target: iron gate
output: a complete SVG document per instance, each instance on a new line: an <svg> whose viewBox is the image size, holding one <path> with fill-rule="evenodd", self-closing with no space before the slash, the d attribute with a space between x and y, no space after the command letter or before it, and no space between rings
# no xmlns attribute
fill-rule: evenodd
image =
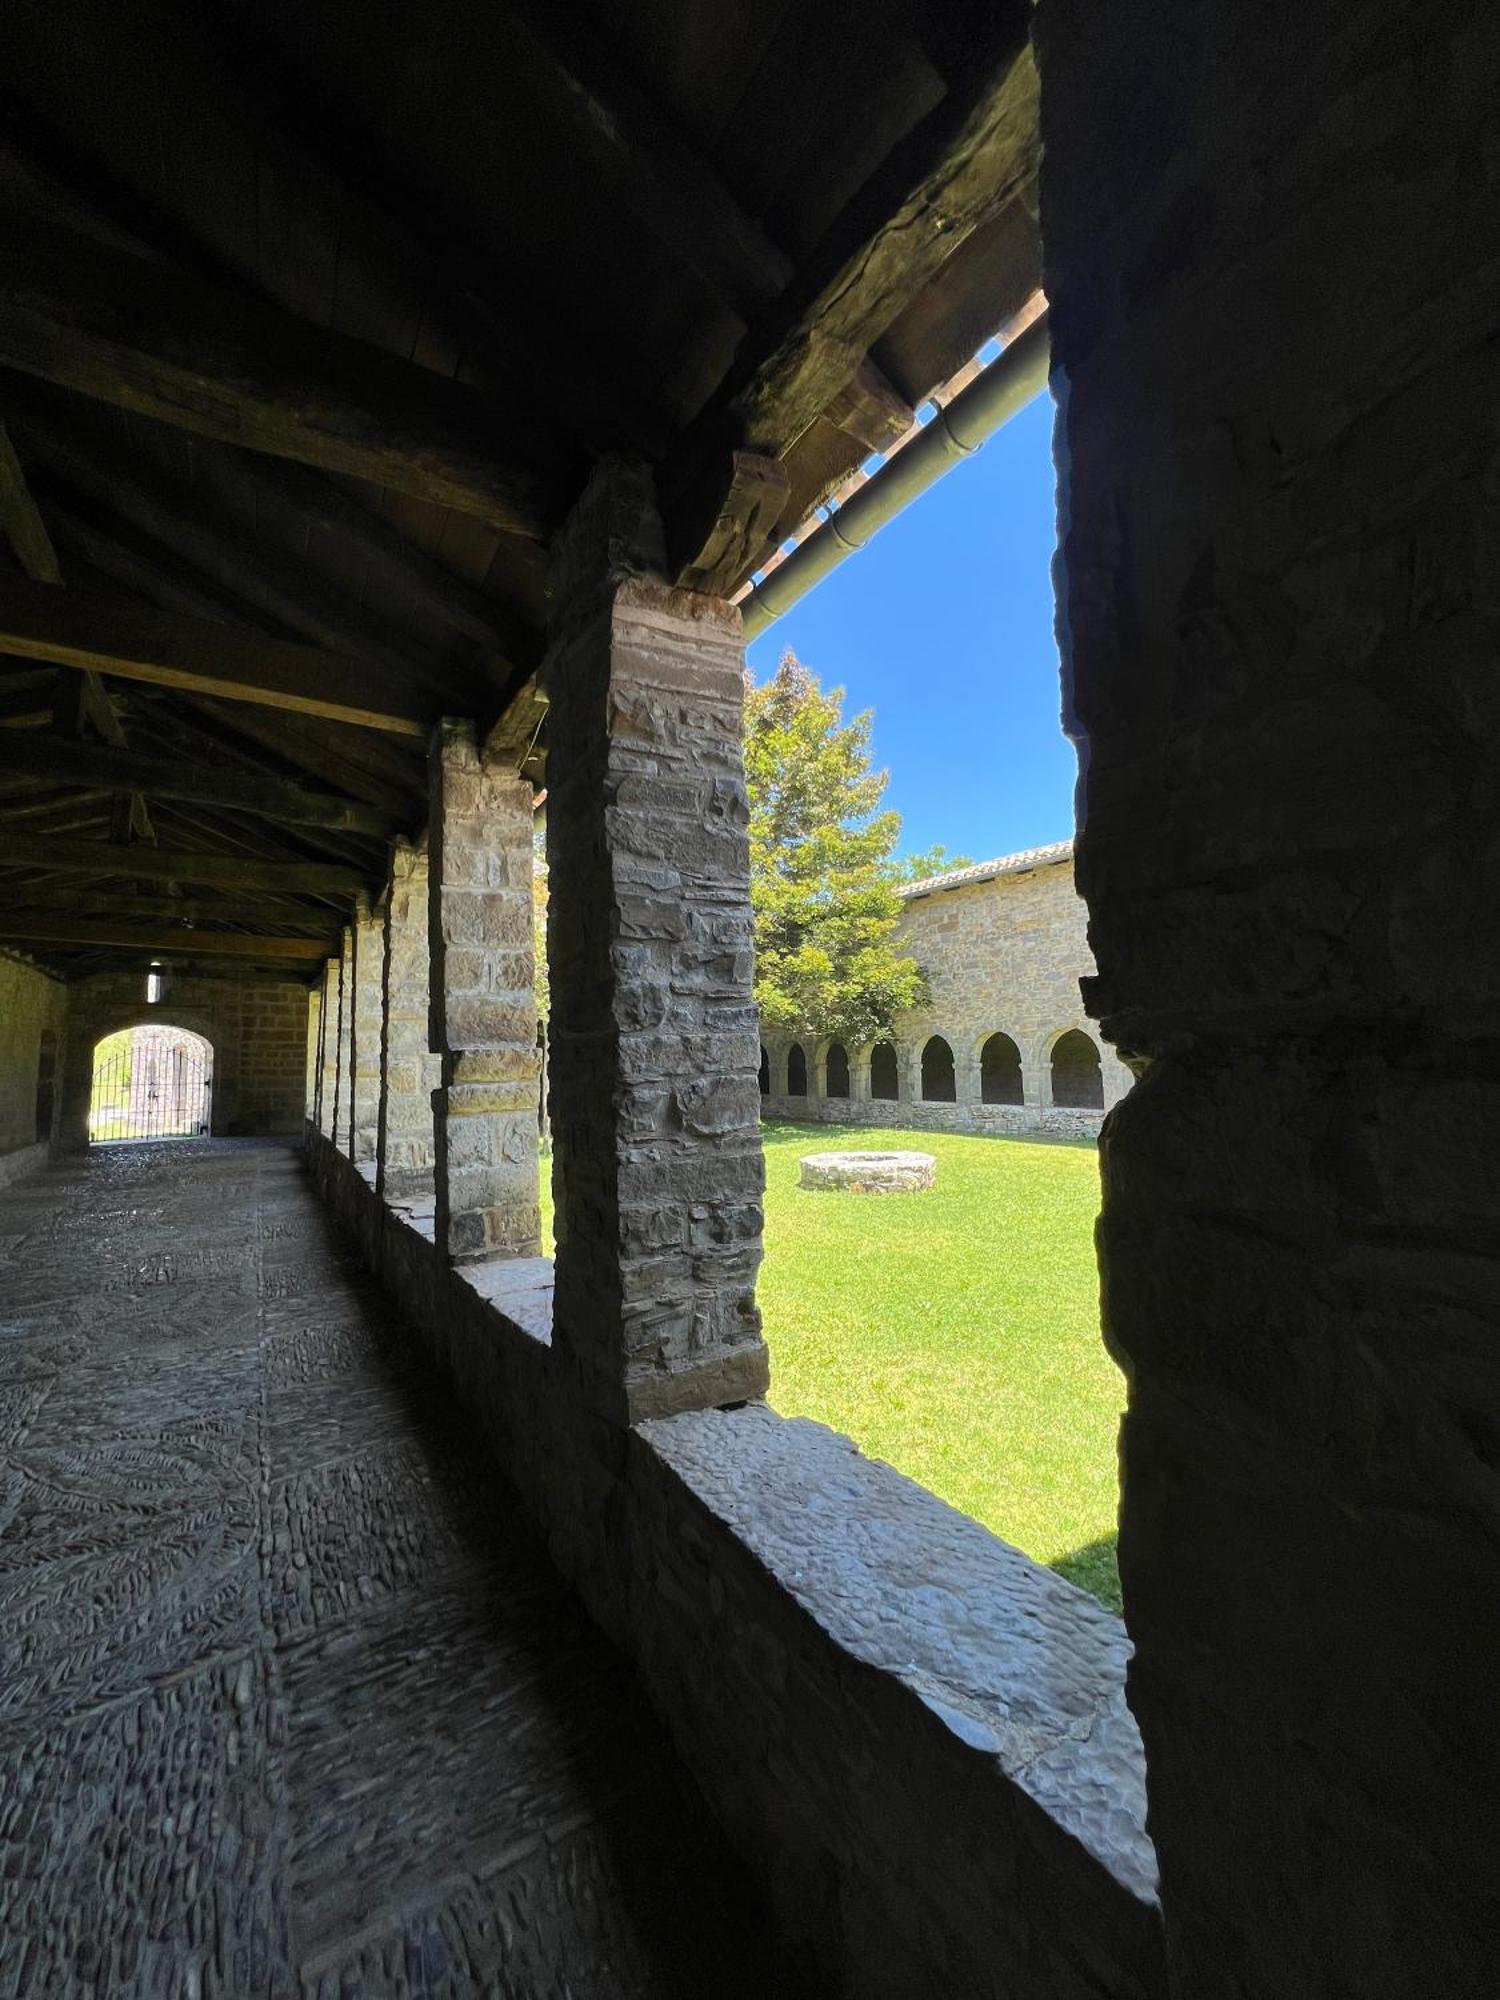
<svg viewBox="0 0 1500 2000"><path fill-rule="evenodd" d="M89 1122L90 1139L96 1143L205 1135L211 1130L211 1050L200 1038L181 1036L169 1039L156 1030L137 1031L128 1043L112 1049L95 1063Z"/></svg>

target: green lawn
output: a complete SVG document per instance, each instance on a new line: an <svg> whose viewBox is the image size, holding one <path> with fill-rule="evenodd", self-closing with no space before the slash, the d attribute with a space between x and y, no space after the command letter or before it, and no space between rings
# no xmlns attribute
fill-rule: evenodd
<svg viewBox="0 0 1500 2000"><path fill-rule="evenodd" d="M1124 1385L1099 1336L1093 1225L1100 1195L1094 1146L822 1126L767 1125L766 1258L759 1292L772 1359L772 1404L784 1414L810 1416L850 1435L867 1454L886 1460L1030 1555L1051 1565L1118 1610L1114 1548L1117 1502L1116 1432ZM939 1160L936 1189L886 1197L800 1190L796 1182L802 1153L841 1146L929 1150Z"/></svg>
<svg viewBox="0 0 1500 2000"><path fill-rule="evenodd" d="M1039 1143L879 1129L767 1124L766 1257L758 1290L772 1359L772 1403L780 1412L824 1421L1118 1610L1119 1588L1114 1556L1117 1497L1116 1432L1124 1384L1100 1341L1092 1229L1099 1198L1097 1155L1092 1144ZM804 1191L796 1185L801 1154L838 1147L921 1148L938 1157L938 1185L930 1192L883 1197Z"/></svg>

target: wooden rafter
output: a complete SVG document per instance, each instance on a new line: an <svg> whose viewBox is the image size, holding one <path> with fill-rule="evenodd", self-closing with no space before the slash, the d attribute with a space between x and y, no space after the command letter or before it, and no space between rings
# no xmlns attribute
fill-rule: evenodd
<svg viewBox="0 0 1500 2000"><path fill-rule="evenodd" d="M0 731L0 771L23 772L56 781L99 789L186 801L253 814L285 823L384 837L394 829L392 819L377 808L316 793L246 768L199 764L29 733L22 739Z"/></svg>
<svg viewBox="0 0 1500 2000"><path fill-rule="evenodd" d="M193 884L230 890L352 898L368 885L364 871L337 864L272 860L222 853L212 853L97 842L70 841L7 835L0 847L0 868L19 868L102 878L122 877Z"/></svg>
<svg viewBox="0 0 1500 2000"><path fill-rule="evenodd" d="M0 233L0 360L36 377L205 436L356 477L481 518L498 531L543 539L558 519L559 503L542 478L507 453L503 416L478 392L370 347L66 232L9 214Z"/></svg>
<svg viewBox="0 0 1500 2000"><path fill-rule="evenodd" d="M156 612L131 600L61 592L44 586L0 580L0 650L22 657L181 690L316 715L398 735L421 738L436 718L438 705L419 690L399 683L364 663L316 649L259 638L204 621Z"/></svg>
<svg viewBox="0 0 1500 2000"><path fill-rule="evenodd" d="M21 914L0 911L0 939L14 943L45 945L84 945L162 952L187 951L207 955L314 961L327 955L333 927L321 938L182 929L74 917L69 915Z"/></svg>

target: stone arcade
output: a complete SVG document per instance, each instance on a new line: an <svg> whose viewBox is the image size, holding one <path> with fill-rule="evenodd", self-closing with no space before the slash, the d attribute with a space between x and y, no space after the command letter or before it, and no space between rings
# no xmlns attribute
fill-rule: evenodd
<svg viewBox="0 0 1500 2000"><path fill-rule="evenodd" d="M1071 840L969 866L904 886L900 941L929 977L930 1002L898 1020L891 1039L862 1049L767 1035L761 1044L762 1109L772 1117L1015 1135L1092 1136L1132 1084L1131 1074L1082 1013L1081 982L1094 975L1083 904L1076 894Z"/></svg>
<svg viewBox="0 0 1500 2000"><path fill-rule="evenodd" d="M1497 1243L1496 716L1500 17L1487 1L1115 5L735 6L708 36L684 0L633 10L441 0L388 26L338 0L237 11L61 0L6 11L0 306L0 867L0 1181L0 1987L54 1993L756 1993L1205 2000L1473 2000L1494 1990L1500 1821ZM756 1303L761 1181L735 599L763 562L999 330L1030 314L1045 285L1058 430L1065 722L1081 749L1078 869L1097 969L1067 1030L1118 1051L1138 1080L1103 1128L1103 1322L1130 1381L1121 1452L1124 1623L823 1429L774 1415ZM93 1046L151 1015L212 1043L217 1138L181 1149L85 1150ZM558 1256L538 1256L529 807L548 786ZM1038 1053L1005 1022L935 1023L907 1095L941 1107L974 1069L1001 1111Z"/></svg>

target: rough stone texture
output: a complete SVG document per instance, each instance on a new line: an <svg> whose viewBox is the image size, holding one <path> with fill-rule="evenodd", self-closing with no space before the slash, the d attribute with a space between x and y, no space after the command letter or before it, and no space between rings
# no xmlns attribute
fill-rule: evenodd
<svg viewBox="0 0 1500 2000"><path fill-rule="evenodd" d="M353 930L354 962L351 1069L351 1156L357 1163L376 1160L378 1148L385 949L385 914L360 907Z"/></svg>
<svg viewBox="0 0 1500 2000"><path fill-rule="evenodd" d="M61 1108L67 988L20 958L0 954L0 1172L6 1155L55 1140ZM38 1083L45 1035L51 1037L56 1085L53 1094L51 1123L45 1131L38 1128Z"/></svg>
<svg viewBox="0 0 1500 2000"><path fill-rule="evenodd" d="M309 1134L309 1153L319 1188L424 1332L434 1361L452 1378L549 1547L598 1620L635 1658L647 1693L738 1849L754 1867L785 1928L818 1962L817 1993L854 1999L1160 2000L1162 1971L1138 1736L1122 1696L1127 1643L1121 1623L1086 1596L819 1426L780 1419L762 1405L649 1421L627 1433L582 1402L575 1370L550 1343L545 1260L446 1268L419 1219L391 1212L347 1161Z"/></svg>
<svg viewBox="0 0 1500 2000"><path fill-rule="evenodd" d="M1105 1128L1101 1249L1107 1334L1128 1375L1120 1555L1174 1983L1183 2000L1493 1993L1500 1841L1500 1450L1495 1189L1500 1183L1500 827L1495 786L1500 638L1500 163L1494 118L1500 18L1490 0L1320 8L1210 0L1102 9L1086 0L1041 0L1042 210L1063 487L1063 632L1069 726L1086 740L1079 868L1099 970L1090 1008L1145 1073Z"/></svg>
<svg viewBox="0 0 1500 2000"><path fill-rule="evenodd" d="M428 864L426 850L401 839L394 843L388 899L382 1056L382 1088L377 1159L379 1191L395 1199L434 1195L434 1139L432 1093L440 1082L441 1060L429 1051L429 1023Z"/></svg>
<svg viewBox="0 0 1500 2000"><path fill-rule="evenodd" d="M321 982L309 987L307 995L307 1038L305 1084L305 1118L316 1125L318 1115L322 1049L321 1036L322 1026L323 988Z"/></svg>
<svg viewBox="0 0 1500 2000"><path fill-rule="evenodd" d="M319 1018L319 1076L317 1128L325 1137L332 1138L334 1126L334 1109L337 1092L337 1031L342 971L341 960L331 959L325 963L322 1001Z"/></svg>
<svg viewBox="0 0 1500 2000"><path fill-rule="evenodd" d="M899 1101L870 1099L870 1048L849 1049L850 1096L827 1096L828 1043L806 1043L808 1096L787 1095L788 1037L766 1037L773 1088L764 1105L769 1116L828 1123L987 1133L1088 1137L1098 1133L1105 1112L1061 1107L1053 1102L1050 1057L1053 1044L1069 1029L1087 1033L1099 1048L1105 1110L1123 1097L1134 1079L1085 1014L1079 984L1095 970L1087 938L1087 912L1074 887L1071 843L1063 842L905 887L899 938L930 976L930 1004L898 1018L892 1038L898 1054ZM983 1103L980 1054L984 1043L996 1032L1010 1036L1021 1053L1022 1103ZM921 1095L921 1050L933 1035L941 1035L954 1051L956 1101L924 1102Z"/></svg>
<svg viewBox="0 0 1500 2000"><path fill-rule="evenodd" d="M9 1995L377 2000L494 1994L513 2000L692 2000L799 1993L732 1861L635 1690L631 1673L561 1586L466 1422L386 1303L351 1272L285 1146L205 1142L99 1152L0 1198L0 1836L0 1990Z"/></svg>
<svg viewBox="0 0 1500 2000"><path fill-rule="evenodd" d="M805 1155L800 1162L799 1184L805 1189L846 1191L860 1193L896 1193L921 1191L936 1185L937 1162L933 1155L914 1151L874 1152L835 1151Z"/></svg>
<svg viewBox="0 0 1500 2000"><path fill-rule="evenodd" d="M351 1138L353 1035L355 995L354 929L347 925L344 929L339 974L333 1126L331 1135L334 1143L347 1154L352 1153Z"/></svg>
<svg viewBox="0 0 1500 2000"><path fill-rule="evenodd" d="M537 1110L539 1081L534 965L532 790L529 783L478 749L472 724L445 721L435 733L430 763L429 910L431 1038L443 1066L433 1101L437 1230L450 1258L460 1261L499 1255L535 1255L540 1243Z"/></svg>
<svg viewBox="0 0 1500 2000"><path fill-rule="evenodd" d="M214 1134L294 1134L302 1129L307 1055L307 987L302 981L238 977L191 977L173 973L163 1002L147 1004L143 970L102 973L69 983L66 990L66 1054L62 1074L60 1145L77 1151L88 1145L88 1116L95 1046L101 1038L123 1028L147 1025L181 1028L204 1037L213 1049L212 1123Z"/></svg>
<svg viewBox="0 0 1500 2000"><path fill-rule="evenodd" d="M669 588L650 574L659 536L647 470L611 460L596 475L553 552L554 619L544 671L549 690L549 842L552 1112L560 1161L556 1337L598 1409L626 1419L762 1393L769 1373L753 1291L761 1256L763 1166L759 1140L746 796L741 755L743 647L738 612L713 600Z"/></svg>

